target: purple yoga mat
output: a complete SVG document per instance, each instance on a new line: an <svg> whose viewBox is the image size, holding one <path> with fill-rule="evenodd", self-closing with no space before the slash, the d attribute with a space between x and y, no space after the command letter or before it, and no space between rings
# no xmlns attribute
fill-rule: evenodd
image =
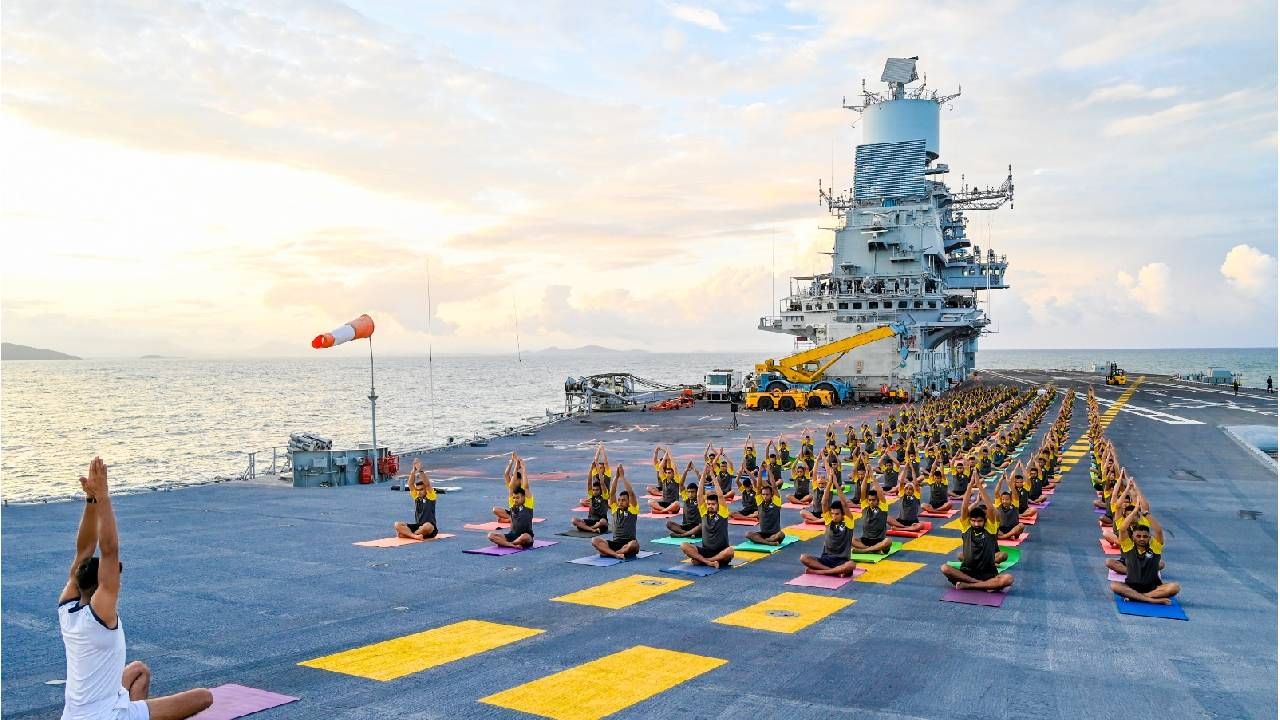
<svg viewBox="0 0 1280 720"><path fill-rule="evenodd" d="M1004 601L1007 589L996 592L988 592L984 590L962 590L953 588L946 591L940 601L994 607L1000 607Z"/></svg>
<svg viewBox="0 0 1280 720"><path fill-rule="evenodd" d="M1108 580L1114 582L1125 582L1127 578L1127 575L1120 574L1108 569Z"/></svg>
<svg viewBox="0 0 1280 720"><path fill-rule="evenodd" d="M1104 509L1098 508L1093 508L1095 514L1102 516L1100 515L1105 515L1106 511Z"/></svg>
<svg viewBox="0 0 1280 720"><path fill-rule="evenodd" d="M535 539L530 548L511 548L496 546L489 546L480 548L465 550L463 552L469 554L477 554L495 556L504 556L521 552L528 550L537 549L557 544L555 541L548 541Z"/></svg>
<svg viewBox="0 0 1280 720"><path fill-rule="evenodd" d="M232 720L264 710L297 701L299 698L235 684L226 684L212 688L213 702L211 707L192 717L196 720Z"/></svg>

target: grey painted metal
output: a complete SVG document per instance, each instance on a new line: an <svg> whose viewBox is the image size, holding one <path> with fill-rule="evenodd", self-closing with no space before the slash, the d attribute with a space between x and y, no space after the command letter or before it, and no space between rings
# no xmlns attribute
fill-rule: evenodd
<svg viewBox="0 0 1280 720"><path fill-rule="evenodd" d="M1000 187L963 187L954 193L942 179L951 168L938 162L937 118L940 107L959 95L940 95L921 84L906 88L915 78L915 58L893 58L885 65L886 93L862 91L862 104L843 106L862 114L864 142L857 147L853 189L839 194L819 187L820 197L839 220L833 244L831 271L817 275L792 278L788 295L780 299L778 314L760 318L758 329L793 335L799 344L823 344L882 325L901 321L909 330L895 342L886 340L856 349L834 364L828 372L855 387L855 396L877 393L882 386L904 387L916 395L963 380L975 367L977 340L991 322L978 303L978 293L1005 289L1006 256L974 246L967 234L967 211L995 209L1013 200L1012 170Z"/></svg>

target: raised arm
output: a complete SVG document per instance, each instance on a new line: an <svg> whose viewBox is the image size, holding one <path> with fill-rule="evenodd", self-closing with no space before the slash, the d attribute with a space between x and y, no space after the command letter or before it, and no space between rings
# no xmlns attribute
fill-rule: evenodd
<svg viewBox="0 0 1280 720"><path fill-rule="evenodd" d="M521 458L518 463L519 467L519 482L524 491L525 491L526 499L530 500L534 497L531 491L529 474L524 460Z"/></svg>
<svg viewBox="0 0 1280 720"><path fill-rule="evenodd" d="M84 561L93 556L98 544L98 529L97 510L99 506L96 498L89 487L87 478L81 477L80 482L86 496L76 540L76 552L70 567L67 580L57 602L60 604L79 597L80 593L76 580L77 570ZM92 474L93 463L99 462L96 457L89 469Z"/></svg>
<svg viewBox="0 0 1280 720"><path fill-rule="evenodd" d="M979 478L977 481L978 490L982 502L985 507L987 523L995 523L997 518L996 508L989 495L985 484Z"/></svg>
<svg viewBox="0 0 1280 720"><path fill-rule="evenodd" d="M652 463L656 468L659 464L661 456L662 458L663 449L661 445L656 445L653 454L652 459Z"/></svg>
<svg viewBox="0 0 1280 720"><path fill-rule="evenodd" d="M687 484L687 480L689 473L695 471L695 467L694 462L690 460L682 475L680 483L681 489L685 488Z"/></svg>
<svg viewBox="0 0 1280 720"><path fill-rule="evenodd" d="M106 626L113 629L118 626L117 606L120 587L120 563L118 533L108 485L106 464L98 457L90 465L89 477L85 486L95 497L97 506L98 542L100 557L98 572L98 586L91 599L92 610Z"/></svg>

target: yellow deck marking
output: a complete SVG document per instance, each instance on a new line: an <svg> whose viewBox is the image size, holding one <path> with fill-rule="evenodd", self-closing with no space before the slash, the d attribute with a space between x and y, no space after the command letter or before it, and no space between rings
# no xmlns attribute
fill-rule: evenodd
<svg viewBox="0 0 1280 720"><path fill-rule="evenodd" d="M943 529L957 530L963 532L968 525L968 520L961 518L957 518L942 526Z"/></svg>
<svg viewBox="0 0 1280 720"><path fill-rule="evenodd" d="M925 535L905 543L902 550L916 551L939 554L947 554L955 551L963 544L960 538ZM876 564L882 564L886 560Z"/></svg>
<svg viewBox="0 0 1280 720"><path fill-rule="evenodd" d="M824 531L820 530L794 529L788 529L784 531L786 535L791 535L800 538L801 541L807 541L823 535Z"/></svg>
<svg viewBox="0 0 1280 720"><path fill-rule="evenodd" d="M382 681L387 681L484 652L543 633L542 630L475 620L466 620L437 628L301 662L299 665Z"/></svg>
<svg viewBox="0 0 1280 720"><path fill-rule="evenodd" d="M715 623L781 633L794 633L854 603L851 599L813 595L804 593L784 592L755 604L715 619Z"/></svg>
<svg viewBox="0 0 1280 720"><path fill-rule="evenodd" d="M740 550L735 550L733 561L740 561L750 563L765 558L770 557L772 553Z"/></svg>
<svg viewBox="0 0 1280 720"><path fill-rule="evenodd" d="M904 578L914 572L925 567L924 563L891 560L887 559L868 566L859 566L865 568L866 572L854 578L855 581L882 584L892 584Z"/></svg>
<svg viewBox="0 0 1280 720"><path fill-rule="evenodd" d="M558 720L596 720L620 711L727 663L727 660L643 646L636 646L483 698L479 702Z"/></svg>
<svg viewBox="0 0 1280 720"><path fill-rule="evenodd" d="M553 598L553 601L598 607L616 610L633 605L693 584L690 580L641 575L637 574L608 582L572 593Z"/></svg>
<svg viewBox="0 0 1280 720"><path fill-rule="evenodd" d="M1063 453L1062 452L1062 457L1067 458L1078 457L1083 457L1087 452L1083 449L1080 450L1069 450Z"/></svg>

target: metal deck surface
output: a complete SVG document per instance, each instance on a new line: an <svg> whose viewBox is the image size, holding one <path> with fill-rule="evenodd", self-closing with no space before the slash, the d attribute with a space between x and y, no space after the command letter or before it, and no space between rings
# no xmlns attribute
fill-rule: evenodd
<svg viewBox="0 0 1280 720"><path fill-rule="evenodd" d="M439 523L454 539L390 549L355 547L352 542L390 536L392 521L412 519L410 498L383 485L308 490L230 484L121 497L116 502L124 567L121 609L131 659L145 660L154 672L153 695L232 682L302 698L252 718L514 718L531 716L480 702L481 698L640 644L723 659L728 663L622 710L611 717L827 718L837 714L862 718L1272 718L1276 717L1276 472L1226 436L1220 425L1275 424L1276 396L1201 387L1153 377L1144 381L1107 431L1167 530L1166 577L1181 583L1189 622L1118 615L1107 584L1086 461L1070 471L1023 547L1015 584L1001 609L943 603L942 555L903 551L892 559L927 564L893 585L853 582L836 592L783 586L802 571L797 555L819 550L821 539L795 544L769 557L618 611L556 602L549 599L636 573L655 574L680 560L679 548L645 542L664 534L662 520L640 519L639 538L662 555L604 569L566 563L592 552L587 540L553 535L567 527L596 440L606 441L612 460L625 462L638 489L654 477L647 464L655 443L669 444L678 456L696 458L709 439L739 459L744 435L752 431L762 452L765 437L835 420L860 422L887 410L878 408L798 414L743 414L741 429L731 432L723 405L662 413L600 414L480 448L456 448L425 457L435 483L465 488L439 497ZM57 718L61 705L64 662L54 606L72 556L79 503L3 508L3 717ZM546 631L535 637L386 682L304 667L298 662L468 619L493 621ZM486 544L483 534L462 529L466 522L486 522L503 495L498 478L512 448L526 456L534 481L538 536L558 545L503 558L461 553ZM788 590L857 601L793 635L716 624L711 620ZM1056 381L1059 386L1100 383L1095 375L1006 371L983 374L986 382ZM1083 396L1072 415L1072 441L1085 429ZM1122 390L1097 386L1104 409ZM784 510L784 525L799 521L797 511ZM1040 426L1043 433L1058 410L1055 403ZM750 528L730 526L734 539Z"/></svg>

